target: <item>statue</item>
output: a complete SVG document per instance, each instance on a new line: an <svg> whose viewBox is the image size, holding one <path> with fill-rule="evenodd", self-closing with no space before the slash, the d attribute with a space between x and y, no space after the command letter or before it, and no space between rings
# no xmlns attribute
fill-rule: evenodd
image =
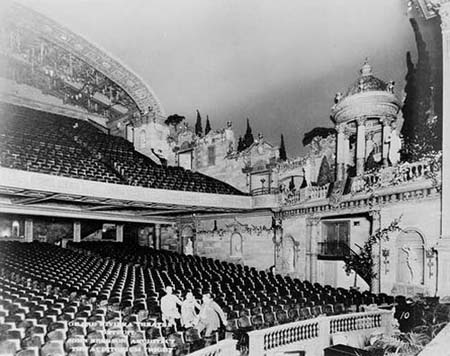
<svg viewBox="0 0 450 356"><path fill-rule="evenodd" d="M237 233L233 233L231 237L231 255L237 257L243 256L242 255L242 237L241 235Z"/></svg>
<svg viewBox="0 0 450 356"><path fill-rule="evenodd" d="M283 265L284 272L289 273L294 272L295 268L295 244L292 238L293 237L286 239L285 238L286 243L284 247L284 259L282 263Z"/></svg>
<svg viewBox="0 0 450 356"><path fill-rule="evenodd" d="M414 284L420 283L420 278L422 278L418 275L419 259L415 250L407 246L403 246L401 249L403 250L406 255L406 264L410 273L410 278L409 283Z"/></svg>
<svg viewBox="0 0 450 356"><path fill-rule="evenodd" d="M302 168L303 170L304 178L308 187L311 186L311 163L309 158L308 158Z"/></svg>
<svg viewBox="0 0 450 356"><path fill-rule="evenodd" d="M400 159L400 154L399 152L401 148L401 140L398 133L397 132L396 128L394 126L393 130L390 135L387 139L386 143L390 144L389 145L389 150L388 154L389 162L390 160L392 166L396 166L398 163Z"/></svg>
<svg viewBox="0 0 450 356"><path fill-rule="evenodd" d="M358 86L359 92L363 92L364 90L364 81L361 77L359 80Z"/></svg>
<svg viewBox="0 0 450 356"><path fill-rule="evenodd" d="M184 254L187 255L193 255L193 243L191 238L188 238L187 242L184 249Z"/></svg>
<svg viewBox="0 0 450 356"><path fill-rule="evenodd" d="M394 93L395 81L391 81L393 80L389 81L387 88L387 91L390 93Z"/></svg>
<svg viewBox="0 0 450 356"><path fill-rule="evenodd" d="M342 100L343 96L344 95L340 92L337 92L335 96L334 101L336 104L340 102Z"/></svg>

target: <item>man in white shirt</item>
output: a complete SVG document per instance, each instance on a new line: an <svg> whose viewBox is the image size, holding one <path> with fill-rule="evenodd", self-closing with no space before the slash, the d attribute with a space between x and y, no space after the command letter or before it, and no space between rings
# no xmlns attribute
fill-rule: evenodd
<svg viewBox="0 0 450 356"><path fill-rule="evenodd" d="M160 304L162 315L162 320L166 323L168 327L176 326L175 320L180 318L180 314L178 310L177 305L181 306L182 302L177 296L173 295L173 289L170 285L165 288L166 295L161 298Z"/></svg>

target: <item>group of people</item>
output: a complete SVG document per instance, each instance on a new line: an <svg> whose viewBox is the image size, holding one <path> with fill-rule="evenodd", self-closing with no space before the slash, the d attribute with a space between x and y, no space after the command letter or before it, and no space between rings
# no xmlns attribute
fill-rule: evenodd
<svg viewBox="0 0 450 356"><path fill-rule="evenodd" d="M225 314L219 305L214 301L209 293L202 294L202 304L199 304L191 292L187 292L183 301L177 296L173 294L173 289L170 285L165 288L166 295L161 298L160 305L163 321L168 327L176 326L177 321L180 321L181 325L186 328L196 328L201 335L203 332L205 337L209 337L213 332L218 330L220 326L220 320L225 326L227 322ZM181 311L179 311L179 306Z"/></svg>

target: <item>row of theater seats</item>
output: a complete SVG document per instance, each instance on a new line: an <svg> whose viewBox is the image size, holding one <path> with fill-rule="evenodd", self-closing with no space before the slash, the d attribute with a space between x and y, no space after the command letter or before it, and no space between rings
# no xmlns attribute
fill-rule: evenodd
<svg viewBox="0 0 450 356"><path fill-rule="evenodd" d="M121 138L109 136L102 133L92 125L87 122L78 122L76 126L70 125L70 122L66 122L61 126L66 135L76 137L80 143L99 154L110 164L114 167L117 172L126 180L128 184L153 188L169 189L226 194L235 194L239 193L237 190L210 177L178 167L165 167L158 165L153 161L147 157L135 151L131 143Z"/></svg>
<svg viewBox="0 0 450 356"><path fill-rule="evenodd" d="M133 144L122 138L107 134L89 122L5 104L1 112L2 120L0 127L0 165L5 167L82 179L112 183L140 186L152 188L189 191L224 194L243 194L229 185L207 176L178 167L165 167L156 163L149 158L134 150Z"/></svg>
<svg viewBox="0 0 450 356"><path fill-rule="evenodd" d="M127 317L138 318L139 313L143 313L153 321L161 321L159 304L165 286L172 285L181 298L190 289L199 300L202 293L209 292L228 315L226 329L240 340L248 331L323 315L330 315L359 310L365 305L376 303L385 305L395 303L393 298L383 294L360 293L276 275L244 266L196 256L185 256L170 252L120 243L86 242L69 244L69 249L35 242L30 244L14 242L0 242L0 269L2 298L6 303L1 304L0 318L4 318L2 336L9 347L13 344L22 347L29 328L50 324L61 321L69 322L81 317L87 319L96 316L97 306L109 306L128 322ZM199 337L190 331L172 338L179 340L179 349L191 349L200 343ZM80 295L94 314L76 308ZM70 334L58 335L66 353ZM53 342L51 337L46 337L50 330L45 329L45 335L38 347L43 348L46 342ZM91 349L92 343L86 342L84 346ZM128 347L134 344L128 339ZM17 333L18 328L24 332Z"/></svg>
<svg viewBox="0 0 450 356"><path fill-rule="evenodd" d="M142 356L159 355L164 356L185 355L205 345L195 329L177 331L157 325L161 320L158 305L150 302L151 309L147 309L146 296L146 289L151 290L151 274L144 274L144 269L139 266L120 263L111 259L82 254L47 244L36 243L28 244L8 241L0 243L0 355L37 356L56 356L61 355L84 356Z"/></svg>
<svg viewBox="0 0 450 356"><path fill-rule="evenodd" d="M210 292L228 316L226 330L234 334L240 343L246 339L242 336L249 331L316 317L320 315L333 315L364 310L367 306L375 304L389 308L394 302L394 297L383 294L361 293L357 291L331 287L276 275L237 264L196 256L186 256L171 252L143 247L115 243L93 242L84 242L70 245L71 248L81 251L93 252L96 256L109 257L121 262L141 266L151 271L153 283L151 289L146 288L149 301L149 308L155 308L160 297L164 295L163 287L167 285L174 286L179 296L183 297L184 292L190 290L199 299L204 292Z"/></svg>

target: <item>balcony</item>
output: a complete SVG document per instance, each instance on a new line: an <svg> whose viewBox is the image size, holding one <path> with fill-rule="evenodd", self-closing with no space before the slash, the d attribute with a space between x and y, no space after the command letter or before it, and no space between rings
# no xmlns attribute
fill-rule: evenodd
<svg viewBox="0 0 450 356"><path fill-rule="evenodd" d="M351 187L351 193L353 194L361 192L365 192L376 189L390 187L415 182L424 181L428 179L435 180L437 185L437 178L440 174L441 167L439 155L435 161L427 160L411 163L406 162L394 167L386 167L374 172L355 177L352 178Z"/></svg>
<svg viewBox="0 0 450 356"><path fill-rule="evenodd" d="M305 202L317 201L321 200L326 199L329 191L330 183L319 187L315 186L311 186L303 188L295 192L282 192L282 201L284 205L293 205Z"/></svg>
<svg viewBox="0 0 450 356"><path fill-rule="evenodd" d="M318 253L319 257L326 259L340 259L350 254L350 249L347 243L342 241L326 241L317 243L319 248Z"/></svg>
<svg viewBox="0 0 450 356"><path fill-rule="evenodd" d="M280 193L279 189L275 187L261 187L263 188L259 188L253 189L251 190L251 194L252 196L267 195L276 195Z"/></svg>

